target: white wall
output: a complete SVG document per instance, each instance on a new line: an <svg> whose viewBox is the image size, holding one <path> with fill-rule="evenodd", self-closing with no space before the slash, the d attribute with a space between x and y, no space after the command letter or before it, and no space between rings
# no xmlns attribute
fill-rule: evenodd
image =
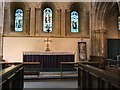
<svg viewBox="0 0 120 90"><path fill-rule="evenodd" d="M23 52L29 51L36 52L40 52L45 51L46 47L46 43L43 41L47 38L35 37L4 37L3 50L3 59L7 60L5 61L14 62L22 62L23 60ZM51 51L56 52L54 51L59 52L75 52L75 61L79 60L78 59L78 42L82 41L81 40L80 38L49 38L53 41L50 43L50 47ZM88 39L83 39L83 41L87 42L87 56L89 59L88 55L89 57L90 44L90 40Z"/></svg>

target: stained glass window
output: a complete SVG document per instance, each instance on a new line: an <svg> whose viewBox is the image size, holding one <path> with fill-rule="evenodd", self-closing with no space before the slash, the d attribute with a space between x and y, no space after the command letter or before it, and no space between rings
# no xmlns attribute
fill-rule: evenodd
<svg viewBox="0 0 120 90"><path fill-rule="evenodd" d="M120 30L120 15L118 18L118 30Z"/></svg>
<svg viewBox="0 0 120 90"><path fill-rule="evenodd" d="M45 8L43 12L43 30L44 32L48 32L49 29L49 32L52 32L52 10L49 8Z"/></svg>
<svg viewBox="0 0 120 90"><path fill-rule="evenodd" d="M19 32L23 30L23 10L21 9L17 9L15 13L15 31L18 31Z"/></svg>
<svg viewBox="0 0 120 90"><path fill-rule="evenodd" d="M71 32L76 32L74 33L78 32L78 13L76 11L72 11L71 14Z"/></svg>

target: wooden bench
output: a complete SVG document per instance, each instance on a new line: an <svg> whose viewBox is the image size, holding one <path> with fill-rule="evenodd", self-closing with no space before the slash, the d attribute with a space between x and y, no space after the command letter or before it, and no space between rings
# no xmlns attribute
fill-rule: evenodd
<svg viewBox="0 0 120 90"><path fill-rule="evenodd" d="M84 64L86 64L97 67L99 66L100 62L96 61L79 61L79 63Z"/></svg>
<svg viewBox="0 0 120 90"><path fill-rule="evenodd" d="M90 62L99 62L98 66L96 63L94 66L100 68L105 68L107 64L107 62L106 62L104 57L102 56L95 56L91 55L89 60L87 61Z"/></svg>
<svg viewBox="0 0 120 90"><path fill-rule="evenodd" d="M63 68L63 65L74 65L75 67L79 64L76 62L60 62L60 68L61 76L63 76L62 72Z"/></svg>
<svg viewBox="0 0 120 90"><path fill-rule="evenodd" d="M0 73L0 77L2 78L0 84L1 89L0 90L12 90L16 89L19 90L23 90L24 86L23 69L24 71L23 66L22 64L17 64L19 65L13 65L7 68L1 70Z"/></svg>
<svg viewBox="0 0 120 90"><path fill-rule="evenodd" d="M120 88L120 80L119 76L120 74L120 70L116 68L106 67L105 69L101 69L96 67L90 66L92 65L87 65L80 63L78 63L78 87L80 87L82 89L89 89L87 88L93 89L104 90L106 89L111 90L116 89L114 90L119 90Z"/></svg>
<svg viewBox="0 0 120 90"><path fill-rule="evenodd" d="M4 69L8 67L11 67L9 66L16 64L13 62L7 62L4 61L0 62L1 66L2 64L2 69ZM19 64L20 64L20 63L19 62Z"/></svg>
<svg viewBox="0 0 120 90"><path fill-rule="evenodd" d="M24 68L24 74L27 75L38 75L39 77L40 73L41 72L34 70L35 71L31 70L26 70L29 69L34 65L37 66L35 67L39 69L40 67L40 62L0 62L0 65L1 63L3 68L8 67L12 65L23 64ZM31 67L26 67L29 66ZM34 68L33 67L33 69L34 69Z"/></svg>
<svg viewBox="0 0 120 90"><path fill-rule="evenodd" d="M40 62L22 62L23 65L25 70L24 70L24 73L25 75L38 75L39 77L40 73L39 70L36 71L36 70L35 71L33 66L33 70L27 70L28 68L31 68L26 66L31 66L32 69L32 65L36 65L36 68L39 69L40 68ZM34 70L34 71L33 71Z"/></svg>

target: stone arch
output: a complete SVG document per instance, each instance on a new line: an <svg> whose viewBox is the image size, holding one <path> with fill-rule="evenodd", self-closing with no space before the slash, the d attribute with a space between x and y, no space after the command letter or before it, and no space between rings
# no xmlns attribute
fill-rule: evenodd
<svg viewBox="0 0 120 90"><path fill-rule="evenodd" d="M90 52L94 55L100 56L104 56L107 57L107 38L113 38L114 35L114 38L119 35L116 34L118 34L118 30L116 30L117 28L117 19L119 10L117 2L95 2L92 7L93 7L92 10L91 15L92 13L92 20L91 18L92 22L91 27L92 27L91 32L91 38L92 46L91 44L92 48L93 52ZM94 48L96 49L93 50L93 48Z"/></svg>
<svg viewBox="0 0 120 90"><path fill-rule="evenodd" d="M94 30L99 29L106 28L105 25L105 19L109 17L109 15L115 6L116 4L118 6L116 2L96 2L98 3L94 3L93 8L94 6L93 11L92 13L94 17L92 19L94 24L91 25L95 25L93 27Z"/></svg>
<svg viewBox="0 0 120 90"><path fill-rule="evenodd" d="M89 20L88 19L89 16L87 15L88 11L88 8L86 7L86 3L82 2L69 2L71 3L67 6L66 11L65 15L66 13L65 17L66 15L66 21L65 19L66 23L66 28L65 26L66 30L66 35L69 36L74 36L77 37L75 36L80 37L82 36L82 37L86 35L87 36L89 32L88 27L89 27L88 24ZM71 24L70 19L70 14L72 10L73 12L73 10L77 11L79 15L79 25L78 29L79 27L79 32L77 33L71 33L70 30L70 22ZM88 23L84 23L84 21L86 22Z"/></svg>
<svg viewBox="0 0 120 90"><path fill-rule="evenodd" d="M8 24L6 25L10 28L6 28L6 26L3 27L5 27L4 30L5 28L5 33L3 34L7 35L5 34L12 36L26 35L27 34L29 30L27 29L29 29L29 25L27 23L29 22L27 20L29 19L27 19L29 15L26 13L30 11L28 11L29 9L29 4L26 2L6 2L5 8L6 6L5 10L5 18L7 18L5 21L6 24L4 25ZM14 24L15 16L14 18L16 9L18 9L19 8L23 10L23 15L24 13L23 18L23 31L18 33L19 32L15 32L14 28L15 26L15 22ZM9 17L6 17L7 15L6 14L9 14Z"/></svg>
<svg viewBox="0 0 120 90"><path fill-rule="evenodd" d="M119 10L119 16L120 14L120 1L118 2L117 3Z"/></svg>
<svg viewBox="0 0 120 90"><path fill-rule="evenodd" d="M53 15L52 19L53 17L52 22L52 27L53 25L52 30L52 31L53 32L49 33L50 36L54 36L59 34L60 30L59 31L60 27L60 23L59 25L60 21L60 16L59 9L61 8L58 8L57 3L51 2L40 2L38 6L39 9L41 9L37 11L40 12L36 15L40 18L37 25L37 28L39 28L39 30L36 30L39 36L40 34L43 35L48 35L47 33L43 32L43 10L46 8L51 8L52 10L52 17Z"/></svg>
<svg viewBox="0 0 120 90"><path fill-rule="evenodd" d="M25 2L18 2L20 3L16 2L11 2L10 5L10 11L11 17L10 30L13 31L14 31L15 23L14 24L15 19L14 15L15 17L15 13L16 9L20 8L21 9L23 10L23 22L24 24L25 17L25 11L26 7L24 3ZM24 29L24 25L23 26L23 31Z"/></svg>
<svg viewBox="0 0 120 90"><path fill-rule="evenodd" d="M47 3L51 4L48 6L51 6L57 9L58 11L60 8L57 4L57 2L47 2L49 1L46 2L42 1L44 2L39 2L38 4L38 8L42 8L42 6L43 6Z"/></svg>

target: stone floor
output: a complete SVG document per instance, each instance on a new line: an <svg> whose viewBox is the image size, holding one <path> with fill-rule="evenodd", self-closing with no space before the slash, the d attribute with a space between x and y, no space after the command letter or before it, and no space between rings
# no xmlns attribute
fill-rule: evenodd
<svg viewBox="0 0 120 90"><path fill-rule="evenodd" d="M78 71L64 71L63 70L62 75L61 77L61 72L40 72L40 73L39 77L38 75L24 75L24 79L26 80L31 79L35 79L33 80L38 79L47 79L51 78L49 79L54 78L75 78L76 76L76 79L78 75Z"/></svg>
<svg viewBox="0 0 120 90"><path fill-rule="evenodd" d="M70 90L77 90L78 86L77 78L78 74L78 72L76 71L66 71L62 73L64 74L63 75L62 77L60 72L40 72L39 78L37 75L25 75L24 78L24 90L35 90L33 89L37 90L36 89L40 90L44 90L48 89L50 90L51 88L51 90L55 89L56 90L56 89L65 90L69 89Z"/></svg>
<svg viewBox="0 0 120 90"><path fill-rule="evenodd" d="M24 84L24 88L78 88L77 83L77 79L48 79L50 80L45 79L47 80L43 80L31 81L25 81Z"/></svg>

